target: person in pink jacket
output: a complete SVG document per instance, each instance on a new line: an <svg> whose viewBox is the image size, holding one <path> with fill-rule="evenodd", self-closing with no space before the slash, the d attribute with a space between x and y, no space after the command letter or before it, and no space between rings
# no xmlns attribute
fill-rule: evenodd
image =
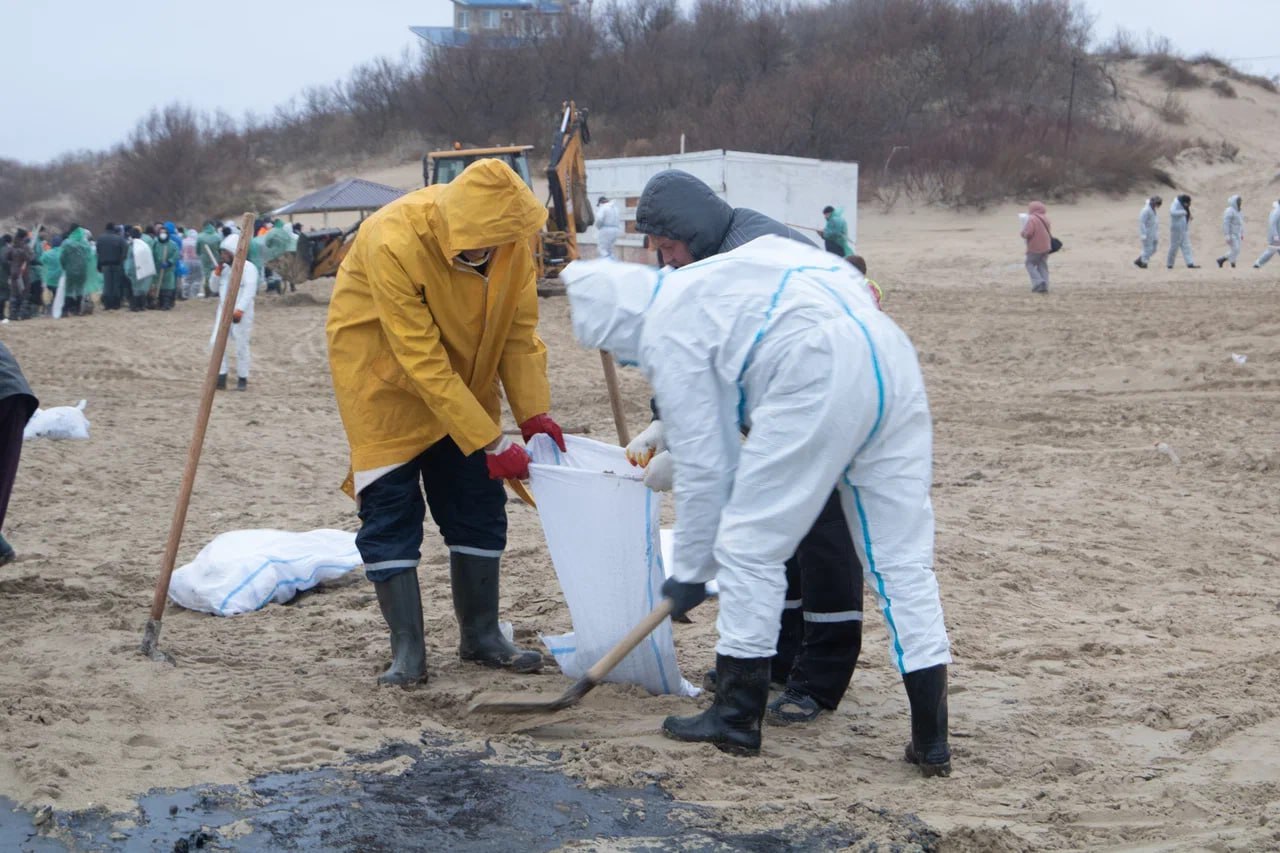
<svg viewBox="0 0 1280 853"><path fill-rule="evenodd" d="M1033 293L1048 293L1049 272L1047 260L1051 249L1051 233L1045 205L1039 201L1032 201L1029 205L1026 220L1021 231L1021 236L1026 242L1026 260L1025 265L1030 278Z"/></svg>

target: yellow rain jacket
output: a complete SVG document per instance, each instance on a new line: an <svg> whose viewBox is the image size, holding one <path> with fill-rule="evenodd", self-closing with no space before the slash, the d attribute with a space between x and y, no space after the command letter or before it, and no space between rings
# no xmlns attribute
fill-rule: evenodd
<svg viewBox="0 0 1280 853"><path fill-rule="evenodd" d="M478 450L501 436L499 379L517 423L550 410L546 348L536 332L538 310L531 240L545 222L546 210L512 169L495 159L475 161L451 183L423 188L393 201L365 220L338 273L326 324L331 372L338 405L350 446L352 471L367 471L406 463L448 435L466 455ZM495 246L485 276L455 260L461 251ZM354 497L351 473L342 489Z"/></svg>

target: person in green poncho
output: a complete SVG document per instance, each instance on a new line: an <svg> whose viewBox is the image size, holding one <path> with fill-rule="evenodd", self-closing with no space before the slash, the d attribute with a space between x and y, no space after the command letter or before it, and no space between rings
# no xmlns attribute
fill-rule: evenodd
<svg viewBox="0 0 1280 853"><path fill-rule="evenodd" d="M42 253L41 259L43 268L43 280L45 288L52 294L56 294L59 282L63 274L60 260L62 240L61 235L54 235L51 240L50 248Z"/></svg>
<svg viewBox="0 0 1280 853"><path fill-rule="evenodd" d="M87 233L82 227L76 227L62 244L59 259L63 274L66 278L63 315L73 316L81 314L83 301L91 270L96 272L96 259L93 249L88 240Z"/></svg>
<svg viewBox="0 0 1280 853"><path fill-rule="evenodd" d="M824 249L844 259L855 252L849 242L847 224L843 218L842 211L830 206L823 208L823 214L826 220L822 233Z"/></svg>
<svg viewBox="0 0 1280 853"><path fill-rule="evenodd" d="M172 310L176 296L176 269L181 252L181 246L171 239L167 229L161 229L157 232L155 244L152 248L156 269L156 283L152 285L157 294L157 307L162 310Z"/></svg>
<svg viewBox="0 0 1280 853"><path fill-rule="evenodd" d="M197 237L197 251L203 275L202 279L205 296L212 296L208 282L217 264L222 236L218 233L213 222L206 222L202 230Z"/></svg>

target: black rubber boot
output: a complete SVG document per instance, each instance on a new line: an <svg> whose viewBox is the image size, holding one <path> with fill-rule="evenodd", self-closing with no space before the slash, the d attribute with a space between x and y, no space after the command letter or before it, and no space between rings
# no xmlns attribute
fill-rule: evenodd
<svg viewBox="0 0 1280 853"><path fill-rule="evenodd" d="M227 386L228 374L222 373L217 376L216 389L219 390L226 390Z"/></svg>
<svg viewBox="0 0 1280 853"><path fill-rule="evenodd" d="M392 576L389 580L374 583L381 612L390 630L390 641L393 657L390 667L377 679L378 683L405 687L427 681L423 616L417 568Z"/></svg>
<svg viewBox="0 0 1280 853"><path fill-rule="evenodd" d="M237 386L235 390L243 392L247 390L247 377L239 377L237 381Z"/></svg>
<svg viewBox="0 0 1280 853"><path fill-rule="evenodd" d="M691 742L707 742L726 752L737 755L758 755L761 744L761 729L768 696L771 658L740 659L717 654L716 675L717 688L713 705L700 714L687 717L668 716L663 722L662 729L665 735L676 740Z"/></svg>
<svg viewBox="0 0 1280 853"><path fill-rule="evenodd" d="M950 752L948 742L947 671L945 663L904 674L903 679L910 705L912 737L905 750L905 760L918 766L925 777L948 777L951 772Z"/></svg>
<svg viewBox="0 0 1280 853"><path fill-rule="evenodd" d="M537 651L518 647L504 637L499 628L498 619L500 558L450 552L450 574L454 607L460 633L459 652L461 659L492 667L508 668L518 673L536 673L543 665L542 655Z"/></svg>

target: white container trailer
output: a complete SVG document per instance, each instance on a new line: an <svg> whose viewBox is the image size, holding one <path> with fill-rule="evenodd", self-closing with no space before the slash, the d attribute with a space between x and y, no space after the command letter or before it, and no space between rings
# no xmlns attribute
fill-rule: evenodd
<svg viewBox="0 0 1280 853"><path fill-rule="evenodd" d="M601 195L613 201L623 220L624 232L615 245L620 258L639 261L652 260L643 254L643 236L635 231L635 210L641 193L650 176L667 169L679 169L700 178L731 206L754 209L777 220L799 228L817 244L821 246L822 209L828 205L843 209L851 243L856 245L857 225L858 163L724 150L712 150L673 155L586 160L587 190L593 206ZM580 236L578 242L595 247L595 228Z"/></svg>

